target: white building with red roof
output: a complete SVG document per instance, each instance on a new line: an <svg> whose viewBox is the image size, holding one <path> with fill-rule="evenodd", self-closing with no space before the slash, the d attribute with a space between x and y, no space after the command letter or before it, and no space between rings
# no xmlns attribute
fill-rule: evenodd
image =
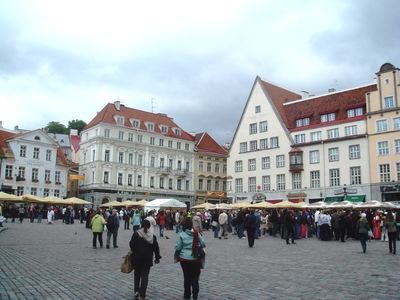
<svg viewBox="0 0 400 300"><path fill-rule="evenodd" d="M69 166L67 161L59 144L50 137L41 129L30 131L16 132L0 129L0 175L1 191L18 195L29 194L36 195L42 197L50 196L63 197L67 197L67 179Z"/></svg>
<svg viewBox="0 0 400 300"><path fill-rule="evenodd" d="M256 200L261 196L272 202L284 200L314 202L324 199L328 201L339 201L346 197L354 201L371 200L369 165L368 139L366 123L366 94L377 89L376 85L372 84L343 91L332 91L324 95L305 98L298 94L264 81L257 77L246 103L229 151L228 164L228 195L234 203L245 199Z"/></svg>
<svg viewBox="0 0 400 300"><path fill-rule="evenodd" d="M164 114L147 112L127 107L116 100L114 103L108 103L89 123L81 133L80 156L80 174L86 177L80 188L80 192L83 197L97 205L114 200L119 201L140 199L175 198L191 206L194 202L194 137L178 126L171 118Z"/></svg>

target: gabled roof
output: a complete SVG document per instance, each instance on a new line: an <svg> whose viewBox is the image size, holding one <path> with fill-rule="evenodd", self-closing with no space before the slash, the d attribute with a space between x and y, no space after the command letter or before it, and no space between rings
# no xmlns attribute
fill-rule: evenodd
<svg viewBox="0 0 400 300"><path fill-rule="evenodd" d="M307 128L311 128L328 125L360 119L364 119L366 110L366 93L376 90L376 84L371 84L366 86L353 88L348 90L335 92L320 96L289 102L283 104L282 111L285 117L285 121L286 125L289 130L303 130ZM363 115L349 119L347 116L347 110L353 108L363 108ZM321 123L321 114L335 113L335 121L326 123ZM310 124L306 127L302 127L296 128L296 119L310 118Z"/></svg>
<svg viewBox="0 0 400 300"><path fill-rule="evenodd" d="M227 156L228 152L225 148L217 143L207 132L202 132L204 133L199 133L195 135L195 140L197 151L197 152L202 153L208 153L214 155L223 156Z"/></svg>
<svg viewBox="0 0 400 300"><path fill-rule="evenodd" d="M6 142L7 140L12 138L18 134L10 132L9 131L1 130L0 131L0 156L4 157L6 153L9 149L7 142Z"/></svg>
<svg viewBox="0 0 400 300"><path fill-rule="evenodd" d="M133 127L130 121L132 119L140 121L140 130L147 131L145 123L150 122L154 124L154 132L168 137L194 141L194 137L179 127L173 120L165 114L157 113L152 113L131 108L127 107L122 104L115 105L114 103L109 103L86 125L85 130L97 125L101 123L105 123L113 125L117 125L114 116L120 116L124 117L124 126L128 128L133 128ZM167 126L168 130L166 134L162 133L160 126L162 125ZM172 128L177 128L181 129L181 135L176 135ZM119 106L119 109L116 107Z"/></svg>

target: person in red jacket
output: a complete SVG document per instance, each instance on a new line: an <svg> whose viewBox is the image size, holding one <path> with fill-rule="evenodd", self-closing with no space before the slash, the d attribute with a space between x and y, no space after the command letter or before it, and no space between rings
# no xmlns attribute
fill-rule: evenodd
<svg viewBox="0 0 400 300"><path fill-rule="evenodd" d="M160 231L160 237L162 237L164 236L164 232L166 223L166 216L163 210L161 210L158 212L157 219Z"/></svg>

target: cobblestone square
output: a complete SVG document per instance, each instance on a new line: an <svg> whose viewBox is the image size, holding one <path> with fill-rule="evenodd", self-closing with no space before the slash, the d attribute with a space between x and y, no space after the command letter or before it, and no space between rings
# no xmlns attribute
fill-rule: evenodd
<svg viewBox="0 0 400 300"><path fill-rule="evenodd" d="M279 238L268 237L256 240L255 248L249 248L246 240L240 240L231 234L227 240L215 239L211 231L205 233L207 249L206 266L201 275L199 299L400 299L400 256L389 254L387 242L373 241L368 243L367 253L363 255L359 241L348 240L345 244L334 241L322 242L313 238L298 240L295 245L286 245L285 241ZM118 239L119 249L91 248L92 233L81 224L66 225L57 220L52 226L45 223L31 223L25 219L23 224L15 223L4 224L7 230L0 232L0 299L133 299L133 274L122 274L119 269L122 259L129 249L128 244L133 231L120 229ZM147 293L147 299L183 299L183 275L179 265L173 263L174 244L176 237L175 232L167 231L168 239L158 237L162 257L160 265L152 266Z"/></svg>

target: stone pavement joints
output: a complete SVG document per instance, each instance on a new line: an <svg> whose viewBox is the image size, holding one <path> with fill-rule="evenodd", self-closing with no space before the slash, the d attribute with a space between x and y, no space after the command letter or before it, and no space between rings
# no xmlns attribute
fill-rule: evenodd
<svg viewBox="0 0 400 300"><path fill-rule="evenodd" d="M400 288L398 282L400 275L400 256L389 254L387 243L376 241L368 243L367 253L363 255L358 241L336 242L322 242L315 239L298 240L296 245L286 245L285 241L278 238L269 237L256 240L254 248L249 248L246 240L240 240L231 234L227 240L214 239L211 232L205 232L207 248L206 267L201 273L199 299L368 299L400 299ZM81 224L65 225L58 221L53 225L25 222L23 224L13 223L4 224L10 229L0 233L0 299L133 299L133 274L124 274L118 271L123 257L129 249L129 242L132 231L119 230L118 249L91 249L92 233ZM150 274L147 299L182 299L183 291L183 278L180 266L173 263L173 256L176 234L167 230L169 240L158 237L162 259L160 264L152 267Z"/></svg>

